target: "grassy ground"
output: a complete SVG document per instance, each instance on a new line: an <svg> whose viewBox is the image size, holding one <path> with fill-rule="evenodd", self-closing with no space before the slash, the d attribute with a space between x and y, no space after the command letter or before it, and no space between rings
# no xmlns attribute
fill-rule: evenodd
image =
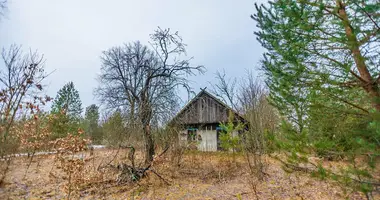
<svg viewBox="0 0 380 200"><path fill-rule="evenodd" d="M362 194L343 190L337 185L331 182L316 179L304 174L288 174L282 170L280 163L273 159L266 157L265 177L263 181L258 181L250 175L248 166L243 156L239 154L234 162L230 156L223 153L213 153L189 152L185 154L179 166L173 163L169 152L153 165L153 169L159 173L169 184L169 185L152 173L137 184L131 184L117 185L115 181L117 171L108 167L98 171L98 167L110 162L114 164L127 160L127 150L119 151L115 158L116 150L104 149L95 151L93 155L88 152L82 153L86 161L85 167L80 175L81 180L71 184L71 199L219 199L324 199L366 199ZM8 174L0 189L0 199L67 199L68 185L68 175L64 173L53 155L34 157L28 170L27 166L30 161L27 157L13 159ZM380 197L376 195L375 199Z"/></svg>

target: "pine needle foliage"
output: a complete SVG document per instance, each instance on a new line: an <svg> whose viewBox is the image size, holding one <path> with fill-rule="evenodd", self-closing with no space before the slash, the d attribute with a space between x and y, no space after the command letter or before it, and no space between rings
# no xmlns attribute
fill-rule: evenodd
<svg viewBox="0 0 380 200"><path fill-rule="evenodd" d="M259 31L255 32L259 41L267 50L263 57L262 64L262 69L266 76L266 82L270 90L269 100L279 111L284 119L281 128L281 132L273 139L278 148L288 155L284 163L287 169L298 170L310 165L314 167L305 170L321 178L330 178L354 189L365 193L370 200L373 186L380 185L380 180L372 175L376 172L380 153L379 132L380 91L379 87L380 33L380 4L375 0L362 1L358 0L277 0L270 2L266 5L256 5L256 13L251 16L258 24ZM329 160L336 159L345 160L348 164L338 170L333 170L325 166L321 162L312 162L310 158L314 156Z"/></svg>

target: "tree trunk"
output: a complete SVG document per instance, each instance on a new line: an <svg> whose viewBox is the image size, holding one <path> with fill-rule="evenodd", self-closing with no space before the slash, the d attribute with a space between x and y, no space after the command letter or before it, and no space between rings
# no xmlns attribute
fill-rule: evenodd
<svg viewBox="0 0 380 200"><path fill-rule="evenodd" d="M380 93L377 81L374 81L365 63L365 59L361 53L359 43L357 38L354 32L347 15L345 5L341 0L337 0L336 2L339 9L338 13L342 20L345 30L346 36L348 40L349 47L353 56L357 69L359 72L360 76L359 78L362 83L364 89L369 95L372 99L372 103L374 108L378 111L380 111Z"/></svg>
<svg viewBox="0 0 380 200"><path fill-rule="evenodd" d="M154 146L153 137L151 133L150 126L149 124L145 125L144 124L143 130L145 138L145 164L149 164L153 161L153 157L155 152L154 150Z"/></svg>
<svg viewBox="0 0 380 200"><path fill-rule="evenodd" d="M150 126L152 118L152 108L150 102L149 104L148 95L148 89L144 89L141 96L141 103L139 108L140 112L140 119L143 127L143 131L145 142L145 164L148 165L153 161L154 151L154 142L153 137L151 133L151 126ZM146 88L148 88L148 84L146 84Z"/></svg>

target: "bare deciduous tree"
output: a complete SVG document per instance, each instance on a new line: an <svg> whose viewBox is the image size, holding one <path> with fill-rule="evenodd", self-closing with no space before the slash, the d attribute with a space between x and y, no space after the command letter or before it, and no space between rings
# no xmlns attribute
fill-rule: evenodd
<svg viewBox="0 0 380 200"><path fill-rule="evenodd" d="M271 106L267 99L269 92L265 86L258 80L254 76L249 70L246 77L242 83L240 84L240 88L238 92L238 96L237 98L239 102L240 108L245 114L249 114L251 112L256 112L260 114L255 118L259 119L260 117L261 125L262 129L274 130L278 124L278 114L275 108Z"/></svg>
<svg viewBox="0 0 380 200"><path fill-rule="evenodd" d="M262 155L266 153L267 147L265 137L266 132L273 132L278 124L278 116L275 109L268 103L267 98L268 94L266 88L255 78L251 72L247 72L247 77L241 84L238 97L241 108L245 114L243 115L249 124L249 130L245 132L245 138L244 143L245 143L247 159L254 173L259 180L262 180L264 172L262 159ZM253 159L253 165L251 166L251 156Z"/></svg>
<svg viewBox="0 0 380 200"><path fill-rule="evenodd" d="M139 42L130 43L119 47L114 47L104 52L101 57L102 63L101 74L99 78L99 86L96 91L96 94L102 102L111 108L116 108L123 107L129 111L130 120L139 123L142 127L145 143L145 161L147 165L152 161L155 151L153 137L151 131L151 121L165 115L178 101L178 96L175 89L182 86L190 92L190 88L187 76L193 75L197 72L203 73L203 66L190 66L190 59L182 59L186 54L186 46L177 32L173 33L168 29L164 29L158 28L151 36L151 48L143 45Z"/></svg>
<svg viewBox="0 0 380 200"><path fill-rule="evenodd" d="M223 100L227 105L231 106L234 110L238 111L238 105L236 89L237 89L237 82L236 78L230 79L232 78L227 79L225 71L222 72L217 71L216 74L217 83L215 84L211 84L213 89L212 90L212 91L215 95Z"/></svg>
<svg viewBox="0 0 380 200"><path fill-rule="evenodd" d="M35 52L31 52L27 54L22 53L20 46L13 45L7 50L3 49L2 56L4 63L0 71L0 112L1 118L0 122L3 128L1 132L4 142L15 119L17 112L24 102L25 98L29 98L29 100L36 99L36 91L41 91L42 89L41 81L47 76L44 71L44 61L42 56L40 56ZM36 109L31 107L29 108Z"/></svg>

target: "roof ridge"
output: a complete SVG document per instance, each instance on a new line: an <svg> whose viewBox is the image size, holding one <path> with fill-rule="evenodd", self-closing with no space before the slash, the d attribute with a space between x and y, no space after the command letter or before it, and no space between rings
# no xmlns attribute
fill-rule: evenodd
<svg viewBox="0 0 380 200"><path fill-rule="evenodd" d="M207 87L203 88L200 89L202 90L187 103L185 105L169 122L170 123L175 119L183 112L187 109L187 107L193 103L193 102L197 100L199 96L204 93L205 94L209 96L219 103L223 106L227 108L229 110L233 111L235 114L244 119L240 114L231 107L225 103L221 100L211 93L207 91L206 90Z"/></svg>

